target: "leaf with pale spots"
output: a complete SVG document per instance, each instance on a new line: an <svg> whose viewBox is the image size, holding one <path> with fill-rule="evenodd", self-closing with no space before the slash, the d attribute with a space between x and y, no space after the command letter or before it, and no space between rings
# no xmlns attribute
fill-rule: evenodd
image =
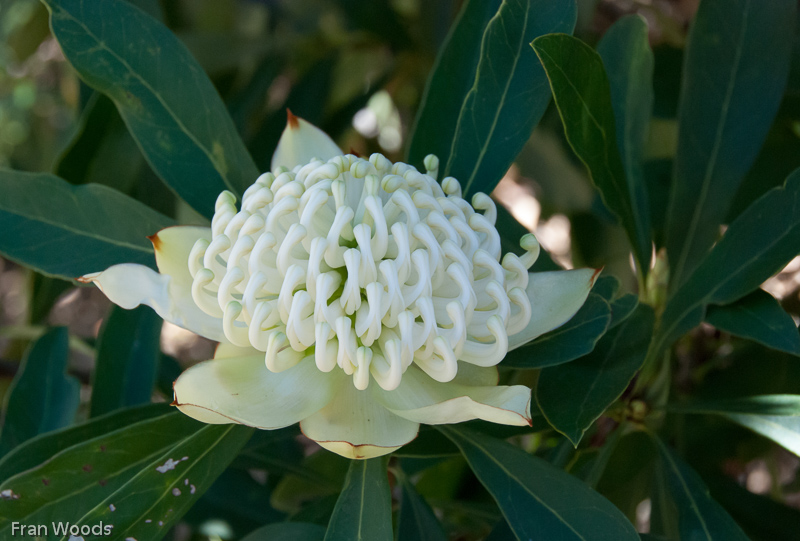
<svg viewBox="0 0 800 541"><path fill-rule="evenodd" d="M4 480L0 486L0 492L8 490L20 496L15 500L0 499L0 539L9 536L12 521L42 525L52 520L76 523L88 511L105 500L141 470L160 458L178 443L197 434L203 425L163 405L121 411L75 427L39 436L18 447L0 463L0 471ZM184 455L169 455L180 460ZM119 507L118 502L110 501L106 505L113 504ZM166 458L152 467L164 464Z"/></svg>
<svg viewBox="0 0 800 541"><path fill-rule="evenodd" d="M251 436L253 429L239 425L207 425L180 439L160 455L150 456L129 481L107 496L81 517L78 523L83 524L112 523L116 536L140 539L158 539L164 535L202 495L235 457Z"/></svg>

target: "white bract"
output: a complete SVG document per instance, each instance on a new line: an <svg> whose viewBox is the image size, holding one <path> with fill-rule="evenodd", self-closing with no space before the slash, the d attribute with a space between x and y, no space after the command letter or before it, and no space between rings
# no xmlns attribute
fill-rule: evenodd
<svg viewBox="0 0 800 541"><path fill-rule="evenodd" d="M210 228L178 227L165 229L153 238L159 274L141 265L123 264L83 278L96 284L112 301L126 309L147 303L167 320L222 343L213 359L191 367L174 382L175 404L186 414L206 423L239 423L272 430L299 422L304 434L328 449L351 458L367 458L391 452L416 437L419 424L455 423L473 419L516 425L530 424L530 390L523 386L497 386L496 367L508 351L566 322L582 305L597 275L593 269L529 274L540 248L532 234L522 238L523 256L502 255L494 202L485 194L476 194L468 204L456 178L438 180L438 159L427 156L425 173L376 153L368 159L343 154L323 132L292 115L271 163L273 171L260 176L244 194L240 206L231 192L220 194Z"/></svg>

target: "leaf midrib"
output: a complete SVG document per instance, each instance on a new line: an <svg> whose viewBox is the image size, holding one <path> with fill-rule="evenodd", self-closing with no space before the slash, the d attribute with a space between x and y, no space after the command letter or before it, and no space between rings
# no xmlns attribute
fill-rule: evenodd
<svg viewBox="0 0 800 541"><path fill-rule="evenodd" d="M61 5L55 6L51 6L50 0L46 0L49 7L54 7L61 13L66 14L71 21L79 25L86 33L90 37L97 43L97 47L106 51L128 70L158 101L171 118L180 129L204 154L227 187L236 192L232 186L226 174L221 170L213 156L206 146L199 141L195 136L183 123L168 104L162 97L151 85L120 56L113 50L109 48L104 40L100 40L85 24Z"/></svg>
<svg viewBox="0 0 800 541"><path fill-rule="evenodd" d="M728 111L738 76L743 48L744 36L747 30L747 26L751 4L751 0L746 0L742 15L742 21L740 26L741 38L738 43L731 72L721 110L721 120L718 126L710 157L707 163L700 194L694 207L690 224L686 231L680 253L673 271L677 284L682 283L676 279L683 278L685 264L694 238L710 187L711 180L715 168L722 142L722 137L728 122Z"/></svg>

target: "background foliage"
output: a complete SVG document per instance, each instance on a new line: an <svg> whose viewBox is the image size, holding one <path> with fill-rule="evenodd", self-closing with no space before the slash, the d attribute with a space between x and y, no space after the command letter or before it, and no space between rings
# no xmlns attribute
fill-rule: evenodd
<svg viewBox="0 0 800 541"><path fill-rule="evenodd" d="M9 535L11 522L114 523L114 539L366 539L384 540L627 539L790 540L800 531L800 333L800 171L800 27L796 0L577 0L294 0L42 0L5 0L0 6L0 247L0 387L4 401L0 437L0 538ZM123 311L72 278L122 262L155 263L147 236L173 223L207 224L220 189L241 193L268 164L285 122L286 107L326 130L342 147L366 155L377 151L419 166L426 153L437 153L443 174L459 177L467 193L490 192L500 203L498 224L505 250L516 250L526 228L534 229L545 249L536 269L589 266L605 269L584 306L568 324L511 353L501 366L501 379L534 389L534 426L521 429L477 423L422 429L417 439L388 458L352 462L315 448L295 427L263 433L236 425L202 425L169 408L172 382L185 366L210 356L213 344L161 322L148 308Z"/></svg>

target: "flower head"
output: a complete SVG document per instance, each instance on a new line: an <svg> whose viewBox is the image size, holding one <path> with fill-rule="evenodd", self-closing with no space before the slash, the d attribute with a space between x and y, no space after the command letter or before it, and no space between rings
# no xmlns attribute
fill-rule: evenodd
<svg viewBox="0 0 800 541"><path fill-rule="evenodd" d="M510 350L567 321L584 301L597 273L591 270L528 274L540 250L532 234L522 238L523 255L501 254L494 202L482 193L465 202L457 179L447 178L438 184L438 158L427 156L425 172L375 153L368 159L343 154L324 133L292 115L271 164L274 170L259 177L243 196L239 207L233 193L221 193L210 228L180 227L165 229L153 238L160 274L138 265L119 265L83 279L97 284L112 301L128 309L145 302L166 319L221 342L214 359L191 367L175 382L175 404L185 413L207 423L240 423L271 430L299 422L304 433L328 449L355 459L387 454L415 437L419 423L452 423L478 418L506 424L530 423L530 390L522 386L497 386L496 366Z"/></svg>

